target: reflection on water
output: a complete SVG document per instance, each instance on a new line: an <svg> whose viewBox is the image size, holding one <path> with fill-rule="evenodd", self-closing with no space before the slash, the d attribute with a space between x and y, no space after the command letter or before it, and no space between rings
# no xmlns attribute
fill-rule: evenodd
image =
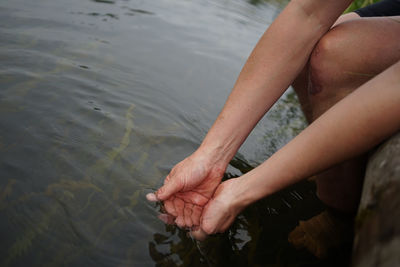
<svg viewBox="0 0 400 267"><path fill-rule="evenodd" d="M246 209L236 220L227 233L213 236L203 242L196 242L187 237L185 232L181 231L174 227L166 226L166 234L156 233L149 245L150 255L159 266L173 266L177 265L192 266L313 266L317 263L315 259L304 251L297 251L287 243L287 235L297 224L299 219L306 220L322 210L322 206L318 204L311 184L303 183L296 188L292 188L275 195L267 200L262 201Z"/></svg>
<svg viewBox="0 0 400 267"><path fill-rule="evenodd" d="M278 194L247 209L226 234L215 236L203 243L197 243L176 227L166 226L157 219L158 207L146 202L145 194L159 187L169 170L197 147L221 108L244 61L259 37L284 4L279 1L173 0L142 1L138 0L91 0L79 1L43 0L39 1L15 0L0 3L0 59L0 219L0 266L178 266L305 266L319 262L305 251L297 251L287 243L287 235L301 218L309 217L321 210L313 192L312 184L306 183ZM287 93L267 118L263 119L227 170L226 178L240 175L262 161L296 134L304 125L293 93Z"/></svg>

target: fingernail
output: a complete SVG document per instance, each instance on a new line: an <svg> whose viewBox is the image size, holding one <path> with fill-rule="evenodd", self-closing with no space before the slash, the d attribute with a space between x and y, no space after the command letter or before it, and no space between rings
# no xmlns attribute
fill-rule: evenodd
<svg viewBox="0 0 400 267"><path fill-rule="evenodd" d="M148 201L153 202L157 202L158 200L157 196L153 193L149 193L145 195L147 196L146 197Z"/></svg>

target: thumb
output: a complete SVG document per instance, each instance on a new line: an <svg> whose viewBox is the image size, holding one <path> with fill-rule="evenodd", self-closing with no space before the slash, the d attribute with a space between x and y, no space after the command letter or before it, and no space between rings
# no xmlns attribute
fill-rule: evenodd
<svg viewBox="0 0 400 267"><path fill-rule="evenodd" d="M199 241L203 241L207 238L207 234L200 228L196 229L194 229L189 232L189 235L193 238Z"/></svg>
<svg viewBox="0 0 400 267"><path fill-rule="evenodd" d="M218 222L220 219L220 212L216 212L214 204L215 204L213 200L211 200L206 206L204 209L201 220L201 228L204 233L208 235L210 235L216 233Z"/></svg>
<svg viewBox="0 0 400 267"><path fill-rule="evenodd" d="M167 199L172 195L175 193L180 191L182 186L180 186L179 182L178 184L175 180L171 179L160 188L158 189L156 193L155 193L158 200L163 201Z"/></svg>

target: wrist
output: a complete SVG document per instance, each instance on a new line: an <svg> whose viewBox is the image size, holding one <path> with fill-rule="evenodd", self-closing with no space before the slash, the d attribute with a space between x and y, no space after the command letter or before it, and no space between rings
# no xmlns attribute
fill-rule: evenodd
<svg viewBox="0 0 400 267"><path fill-rule="evenodd" d="M231 156L227 154L223 147L221 146L208 144L203 142L194 154L195 156L207 161L208 165L212 167L213 169L217 169L224 173L231 159Z"/></svg>
<svg viewBox="0 0 400 267"><path fill-rule="evenodd" d="M236 188L238 189L233 198L234 200L234 204L236 207L243 208L259 200L255 198L254 191L251 187L251 186L248 182L246 175L244 175L235 179L237 179L237 184Z"/></svg>
<svg viewBox="0 0 400 267"><path fill-rule="evenodd" d="M226 194L230 197L225 201L228 205L231 212L235 214L235 216L248 206L258 200L255 199L251 189L244 176L240 176L242 177L232 178L222 183L222 185L226 184L225 187L229 186L229 194Z"/></svg>
<svg viewBox="0 0 400 267"><path fill-rule="evenodd" d="M270 183L270 179L265 179L265 177L260 177L259 172L257 168L253 170L238 178L239 179L237 187L239 188L235 198L239 205L247 206L265 197L274 193L274 189Z"/></svg>

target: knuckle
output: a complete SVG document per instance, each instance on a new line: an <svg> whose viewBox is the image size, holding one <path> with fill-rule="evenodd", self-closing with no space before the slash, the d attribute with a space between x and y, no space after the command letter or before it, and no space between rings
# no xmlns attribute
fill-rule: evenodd
<svg viewBox="0 0 400 267"><path fill-rule="evenodd" d="M155 194L156 194L157 198L162 198L164 194L165 190L165 189L166 188L163 187L159 188Z"/></svg>

